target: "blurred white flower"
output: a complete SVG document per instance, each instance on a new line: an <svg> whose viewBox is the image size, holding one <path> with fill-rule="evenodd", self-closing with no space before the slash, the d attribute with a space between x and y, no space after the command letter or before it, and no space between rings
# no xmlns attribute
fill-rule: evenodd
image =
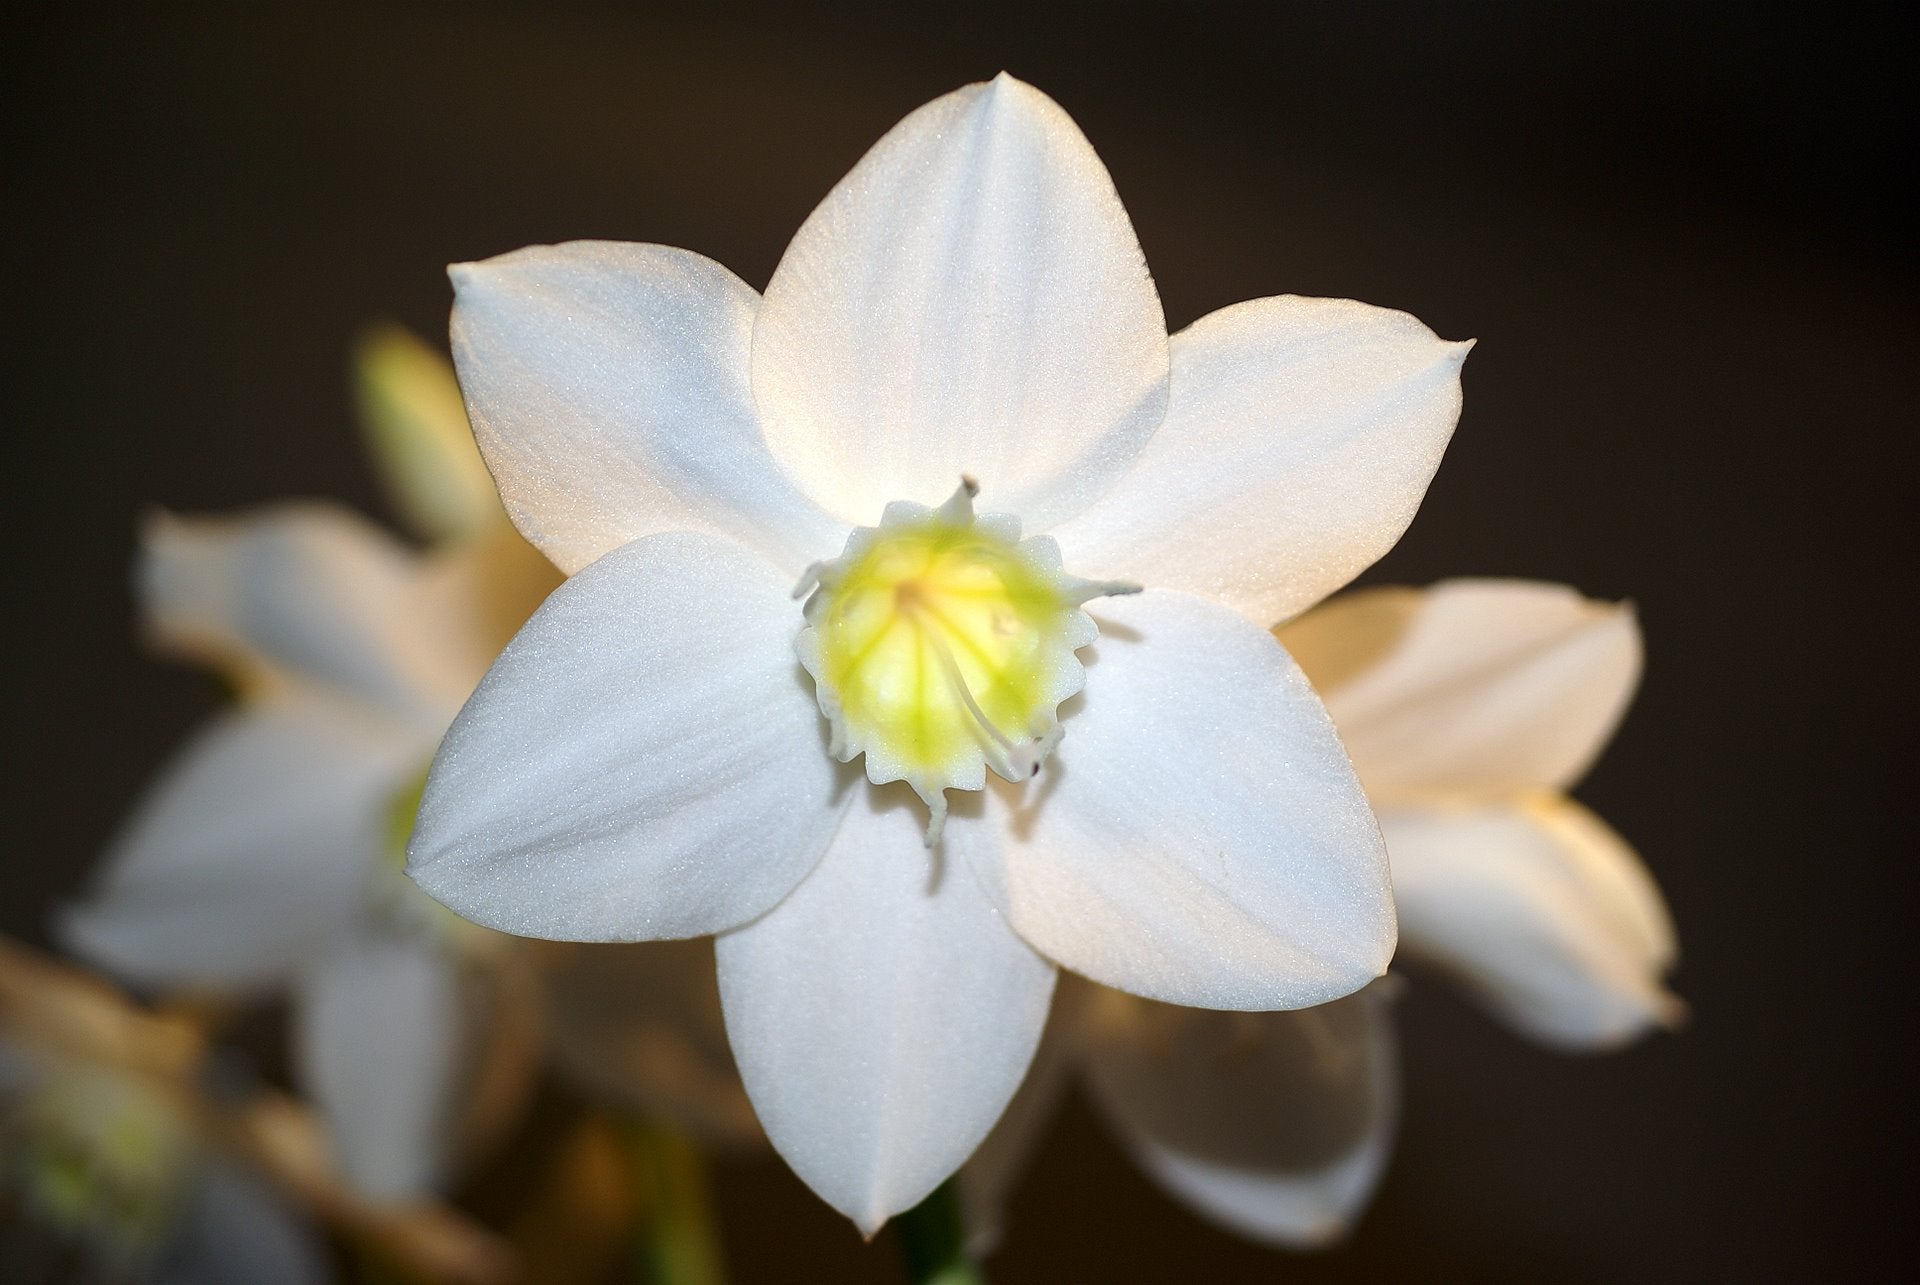
<svg viewBox="0 0 1920 1285"><path fill-rule="evenodd" d="M140 985L224 992L286 990L293 997L295 1070L326 1117L341 1163L359 1189L377 1197L412 1197L437 1181L455 1143L454 1099L472 1090L480 1039L503 1051L510 1021L476 1025L469 1010L512 990L510 971L470 967L488 937L426 899L401 874L402 848L423 773L440 735L494 654L551 583L551 571L509 529L495 499L479 493L470 476L483 470L466 435L451 370L416 341L388 333L371 342L359 362L377 443L408 508L444 539L420 554L346 511L316 504L287 504L236 519L152 518L145 527L137 581L150 632L162 649L218 665L241 699L180 751L116 839L93 894L62 916L63 939L80 955Z"/></svg>
<svg viewBox="0 0 1920 1285"><path fill-rule="evenodd" d="M190 1026L134 1009L103 985L0 941L0 1209L0 1277L10 1280L194 1281L215 1285L320 1282L329 1278L324 1251L307 1228L249 1168L223 1149L215 1111L196 1087L202 1047Z"/></svg>
<svg viewBox="0 0 1920 1285"><path fill-rule="evenodd" d="M1566 794L1613 733L1639 679L1642 642L1630 607L1587 600L1563 586L1520 581L1453 580L1424 591L1380 588L1342 596L1278 631L1324 697L1385 828L1400 916L1402 956L1445 968L1521 1034L1565 1050L1609 1049L1679 1019L1684 1009L1661 981L1675 959L1674 932L1656 885L1632 849ZM1389 1156L1400 1100L1389 986L1377 985L1333 1004L1298 1012L1235 1014L1175 1008L1104 990L1089 1001L1069 1041L1084 1060L1094 1094L1142 1166L1194 1207L1237 1232L1275 1243L1311 1247L1342 1235L1372 1194ZM975 1167L977 1223L989 1229L1019 1148L996 1142Z"/></svg>
<svg viewBox="0 0 1920 1285"><path fill-rule="evenodd" d="M715 933L727 1028L750 1097L772 1142L817 1192L868 1231L922 1198L973 1150L1015 1090L1038 1042L1058 964L1139 995L1238 1010L1304 1006L1349 993L1381 972L1394 942L1391 904L1376 826L1321 706L1267 627L1338 587L1392 544L1413 514L1457 417L1463 353L1407 315L1340 300L1266 298L1213 313L1171 340L1138 244L1104 167L1057 104L1006 75L927 104L882 139L804 223L762 297L710 260L665 246L573 242L455 268L454 350L477 436L517 526L572 577L513 641L453 726L429 777L411 857L420 885L465 916L512 933L620 942ZM858 756L874 785L903 780L920 795L861 785L831 761Z"/></svg>

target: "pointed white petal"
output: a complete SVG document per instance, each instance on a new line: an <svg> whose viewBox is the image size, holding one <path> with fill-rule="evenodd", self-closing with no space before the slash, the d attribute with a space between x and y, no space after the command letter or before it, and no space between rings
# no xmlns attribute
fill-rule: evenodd
<svg viewBox="0 0 1920 1285"><path fill-rule="evenodd" d="M390 843L391 802L423 766L428 749L414 734L325 695L288 688L224 716L192 738L158 780L117 838L93 893L61 916L60 935L68 948L89 961L139 982L162 985L248 986L280 980L293 964L357 915L367 879Z"/></svg>
<svg viewBox="0 0 1920 1285"><path fill-rule="evenodd" d="M986 810L993 825L950 826L947 845L964 853L1022 937L1058 964L1110 986L1170 1002L1226 1009L1294 1008L1324 1002L1359 988L1384 971L1394 944L1394 919L1384 851L1371 812L1321 705L1292 661L1267 632L1229 609L1185 594L1152 591L1095 604L1103 636L1088 654L1087 690L1065 707L1065 738L1041 776L1026 787L997 789Z"/></svg>
<svg viewBox="0 0 1920 1285"><path fill-rule="evenodd" d="M519 935L588 941L625 941L701 935L737 925L764 911L797 883L824 851L840 805L815 703L792 651L801 616L787 581L758 556L724 540L676 532L638 540L595 562L557 589L502 654L446 736L429 777L410 847L410 873L429 894L473 921Z"/></svg>
<svg viewBox="0 0 1920 1285"><path fill-rule="evenodd" d="M1565 789L1582 775L1613 733L1638 683L1643 655L1638 625L1631 607L1583 598L1569 587L1532 581L1463 579L1443 582L1424 592L1399 589L1371 590L1345 596L1280 631L1320 690L1375 802L1446 795L1498 796L1537 787Z"/></svg>
<svg viewBox="0 0 1920 1285"><path fill-rule="evenodd" d="M475 432L511 517L528 538L569 574L629 540L680 528L729 537L760 551L793 577L811 561L837 552L846 534L805 499L766 451L749 391L749 349L758 296L724 268L691 252L656 245L578 242L525 249L451 270L457 293L452 325L453 350Z"/></svg>
<svg viewBox="0 0 1920 1285"><path fill-rule="evenodd" d="M384 325L370 329L356 345L354 371L361 430L369 453L398 510L412 531L430 541L472 539L504 519L497 492L474 442L459 387L449 358L400 326Z"/></svg>
<svg viewBox="0 0 1920 1285"><path fill-rule="evenodd" d="M136 578L152 632L162 646L238 668L244 678L283 675L333 688L439 732L479 675L427 595L422 560L386 533L345 509L317 504L283 504L234 518L189 518L160 514L148 520Z"/></svg>
<svg viewBox="0 0 1920 1285"><path fill-rule="evenodd" d="M575 1083L598 1098L673 1124L708 1143L737 1144L764 1140L733 1063L720 1006L711 939L681 941L557 945L541 953L546 1033L555 1062Z"/></svg>
<svg viewBox="0 0 1920 1285"><path fill-rule="evenodd" d="M456 962L427 939L368 932L348 935L301 978L295 998L294 1051L304 1090L314 1099L327 1126L343 1174L356 1191L379 1201L425 1195L442 1176L450 1148L452 1108L466 1033Z"/></svg>
<svg viewBox="0 0 1920 1285"><path fill-rule="evenodd" d="M1008 1104L1033 1056L1047 1013L1054 971L1012 934L966 872L923 847L924 809L907 789L855 787L856 797L824 860L787 899L764 917L719 939L716 954L727 1027L745 1084L771 1142L805 1182L868 1234L924 1197L966 1160Z"/></svg>
<svg viewBox="0 0 1920 1285"><path fill-rule="evenodd" d="M1043 530L1091 503L1120 474L1164 414L1168 360L1164 319L1137 240L1103 165L1060 106L1030 86L1005 75L942 97L911 114L876 144L803 225L769 283L753 339L753 387L772 452L819 502L845 521L871 525L893 499L938 503L965 473L979 479L986 509L1018 514L1031 530Z"/></svg>
<svg viewBox="0 0 1920 1285"><path fill-rule="evenodd" d="M1054 532L1074 573L1187 591L1228 603L1261 623L1285 619L1340 587L1390 548L1409 524L1442 455L1460 411L1459 369L1468 345L1444 342L1409 315L1351 301L1281 296L1234 305L1203 318L1173 339L1171 390L1166 419L1121 482L1090 508Z"/></svg>
<svg viewBox="0 0 1920 1285"><path fill-rule="evenodd" d="M1676 954L1673 928L1658 888L1633 850L1594 815L1570 800L1542 793L1514 806L1451 810L1388 809L1381 814L1390 852L1407 956L1436 963L1459 977L1492 1011L1527 1036L1568 1049L1606 1048L1626 1043L1654 1026L1671 1026L1682 1018L1685 1008L1661 983Z"/></svg>
<svg viewBox="0 0 1920 1285"><path fill-rule="evenodd" d="M229 1161L208 1157L199 1166L193 1191L179 1219L178 1230L153 1269L152 1285L323 1285L333 1279L325 1248L316 1232L282 1203L261 1179Z"/></svg>
<svg viewBox="0 0 1920 1285"><path fill-rule="evenodd" d="M1089 1044L1089 1077L1096 1097L1143 1168L1198 1211L1237 1232L1265 1242L1306 1248L1326 1245L1348 1231L1376 1187L1391 1151L1399 1104L1398 1060L1390 1004L1377 985L1340 1001L1296 1012L1224 1013L1170 1007L1113 994Z"/></svg>

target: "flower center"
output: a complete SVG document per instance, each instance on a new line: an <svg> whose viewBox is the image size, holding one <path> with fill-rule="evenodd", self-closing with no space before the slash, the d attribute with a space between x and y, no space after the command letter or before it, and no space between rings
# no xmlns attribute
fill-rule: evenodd
<svg viewBox="0 0 1920 1285"><path fill-rule="evenodd" d="M155 1244L178 1207L185 1184L191 1146L178 1108L166 1096L131 1077L84 1067L66 1067L24 1097L0 1129L10 1160L12 1183L37 1216L65 1234L98 1238L104 1251L136 1257Z"/></svg>
<svg viewBox="0 0 1920 1285"><path fill-rule="evenodd" d="M1139 591L1137 585L1079 580L1062 572L1058 547L1049 536L1021 539L1017 519L973 513L974 482L966 478L950 500L936 509L904 501L888 504L878 527L855 529L839 558L812 566L794 593L805 597L806 626L795 646L832 728L831 753L844 762L864 753L871 782L907 781L931 809L927 844L937 842L946 814L945 789L984 789L986 767L1012 782L1032 777L1060 737L1057 706L1084 686L1084 671L1075 653L1097 637L1097 628L1081 607L1095 597Z"/></svg>

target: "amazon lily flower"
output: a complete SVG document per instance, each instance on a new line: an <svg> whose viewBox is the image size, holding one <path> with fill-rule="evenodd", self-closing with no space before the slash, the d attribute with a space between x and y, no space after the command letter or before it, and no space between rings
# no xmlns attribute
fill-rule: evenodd
<svg viewBox="0 0 1920 1285"><path fill-rule="evenodd" d="M74 1279L233 1282L272 1280L295 1284L328 1280L326 1256L317 1238L233 1149L220 1126L222 1113L199 1089L202 1046L189 1022L135 1008L99 981L0 940L0 1211L0 1269L10 1279Z"/></svg>
<svg viewBox="0 0 1920 1285"><path fill-rule="evenodd" d="M519 1055L508 1010L494 1007L483 1057L469 1005L516 994L516 970L505 946L424 898L401 873L402 846L425 767L444 729L496 651L552 582L550 569L508 527L469 438L450 369L417 341L391 332L371 340L360 361L369 430L406 511L435 545L423 555L347 511L317 504L288 504L231 520L156 516L145 527L137 582L153 637L164 649L217 666L241 696L235 707L198 733L148 793L117 839L94 891L62 917L64 941L85 959L142 986L233 995L277 990L292 995L295 1069L327 1120L341 1166L367 1196L413 1198L435 1185L457 1144L455 1103L504 1096ZM474 1079L476 1063L503 1077Z"/></svg>
<svg viewBox="0 0 1920 1285"><path fill-rule="evenodd" d="M454 354L479 443L518 528L570 576L507 648L449 731L426 785L408 867L423 888L463 916L507 932L588 942L714 935L727 1030L749 1095L771 1142L815 1190L869 1233L953 1173L997 1119L1034 1055L1059 967L1165 1002L1250 1010L1303 1007L1353 992L1384 970L1395 938L1384 853L1364 796L1321 705L1267 625L1307 607L1381 555L1409 522L1457 418L1463 344L1443 342L1410 316L1349 301L1271 297L1217 311L1171 339L1139 246L1105 169L1059 106L1005 75L928 103L886 135L803 224L762 296L698 254L662 246L587 242L528 249L455 269Z"/></svg>
<svg viewBox="0 0 1920 1285"><path fill-rule="evenodd" d="M1451 580L1425 591L1391 588L1347 594L1277 631L1323 695L1387 833L1404 957L1449 972L1519 1034L1567 1052L1614 1048L1681 1019L1684 1009L1661 982L1675 958L1675 934L1656 884L1621 837L1566 794L1609 740L1639 680L1642 642L1630 607L1587 600L1563 586L1520 581ZM1154 1004L1106 990L1090 998L1072 1036L1096 1097L1145 1170L1199 1211L1241 1233L1275 1243L1312 1247L1342 1235L1372 1193L1388 1161L1400 1100L1390 989L1378 985L1319 1009L1265 1014L1213 1013ZM1017 1148L1005 1143L982 1152L983 1207L991 1213ZM1039 1076L1029 1093L1049 1091Z"/></svg>

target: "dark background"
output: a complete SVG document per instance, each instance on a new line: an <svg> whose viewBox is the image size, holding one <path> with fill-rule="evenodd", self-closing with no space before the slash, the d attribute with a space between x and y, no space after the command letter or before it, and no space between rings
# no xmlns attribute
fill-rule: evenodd
<svg viewBox="0 0 1920 1285"><path fill-rule="evenodd" d="M699 19L580 5L193 10L47 18L7 35L4 445L10 793L0 929L39 940L46 906L74 889L145 778L218 697L208 680L140 653L125 590L135 516L150 504L202 512L302 494L335 497L385 516L352 433L344 363L355 329L379 316L443 334L447 262L575 236L657 241L699 249L761 286L808 209L886 128L922 101L1005 68L1040 85L1071 112L1114 172L1176 328L1232 300L1280 292L1349 296L1410 310L1447 337L1477 336L1460 432L1418 521L1369 579L1417 582L1463 573L1541 576L1640 603L1651 659L1639 703L1581 795L1637 843L1670 895L1685 953L1674 984L1695 1008L1691 1028L1614 1056L1572 1059L1523 1045L1420 976L1404 1004L1408 1111L1397 1163L1352 1243L1312 1258L1261 1251L1203 1225L1136 1175L1083 1104L1071 1107L1021 1190L994 1280L1675 1280L1857 1278L1912 1258L1895 1231L1907 1213L1914 867L1911 667L1907 378L1916 358L1910 210L1894 203L1895 174L1913 170L1905 95L1911 26L1864 11L1736 5L1107 3L708 8ZM738 1280L893 1280L896 1268L770 1160L724 1166L720 1196Z"/></svg>

